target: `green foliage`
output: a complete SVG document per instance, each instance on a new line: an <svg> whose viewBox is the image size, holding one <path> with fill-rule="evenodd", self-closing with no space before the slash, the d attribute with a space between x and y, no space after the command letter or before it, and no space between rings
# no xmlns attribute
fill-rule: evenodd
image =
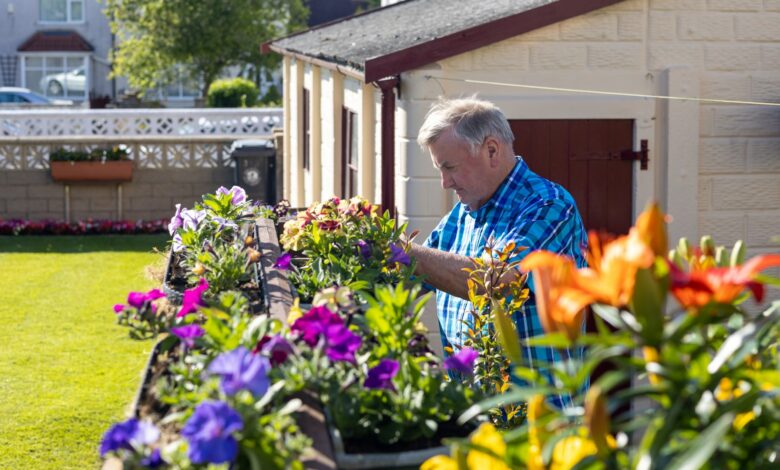
<svg viewBox="0 0 780 470"><path fill-rule="evenodd" d="M50 156L50 161L92 161L99 162L128 160L129 152L124 145L120 145L107 148L96 148L89 152L81 150L68 150L64 148L60 148L53 151Z"/></svg>
<svg viewBox="0 0 780 470"><path fill-rule="evenodd" d="M0 337L3 345L0 375L3 382L0 407L0 468L37 469L96 468L100 466L96 452L101 436L113 422L123 418L137 388L139 376L146 362L151 343L129 340L124 329L115 324L110 307L132 289L153 287L153 282L145 277L144 266L163 260L151 251L153 247L163 248L166 237L145 235L114 236L0 237L0 319Z"/></svg>
<svg viewBox="0 0 780 470"><path fill-rule="evenodd" d="M254 106L257 100L258 92L257 86L252 82L243 78L234 78L232 79L220 79L213 82L210 86L207 93L207 106L212 107L223 108L250 107Z"/></svg>
<svg viewBox="0 0 780 470"><path fill-rule="evenodd" d="M277 106L281 106L282 102L282 97L279 91L275 85L271 85L263 96L261 97L259 102L264 106L270 107Z"/></svg>
<svg viewBox="0 0 780 470"><path fill-rule="evenodd" d="M161 0L104 0L106 4L106 15L112 19L111 26L118 39L118 47L112 59L114 64L113 75L127 77L131 87L143 91L175 81L177 67L181 66L189 76L202 82L205 91L226 67L248 64L274 66L280 59L274 55L260 55L259 45L265 41L282 36L304 26L309 12L301 0Z"/></svg>

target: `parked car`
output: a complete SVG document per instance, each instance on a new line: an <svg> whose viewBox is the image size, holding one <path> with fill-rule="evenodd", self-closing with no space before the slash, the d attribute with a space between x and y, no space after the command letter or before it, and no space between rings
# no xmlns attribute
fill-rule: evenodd
<svg viewBox="0 0 780 470"><path fill-rule="evenodd" d="M54 106L73 105L72 100L52 99L34 92L26 88L16 87L0 87L0 106L31 106Z"/></svg>
<svg viewBox="0 0 780 470"><path fill-rule="evenodd" d="M71 94L83 94L85 90L86 82L85 68L80 67L69 71L55 74L43 76L40 82L40 90L46 90L47 95L52 96L60 96L64 95L66 90Z"/></svg>

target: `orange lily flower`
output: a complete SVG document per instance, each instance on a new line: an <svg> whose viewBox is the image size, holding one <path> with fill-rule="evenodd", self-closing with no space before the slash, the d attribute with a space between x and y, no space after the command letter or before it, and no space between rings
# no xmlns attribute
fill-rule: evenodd
<svg viewBox="0 0 780 470"><path fill-rule="evenodd" d="M688 273L684 272L674 263L670 263L671 279L671 291L680 304L687 309L699 309L712 302L724 304L733 303L746 287L751 290L757 302L762 302L764 293L764 285L754 280L761 271L770 267L780 266L780 254L768 254L756 256L741 266L727 267L714 267L706 269L695 269Z"/></svg>
<svg viewBox="0 0 780 470"><path fill-rule="evenodd" d="M637 219L635 226L642 240L651 247L656 257L667 257L668 243L665 227L666 219L657 203L651 203Z"/></svg>
<svg viewBox="0 0 780 470"><path fill-rule="evenodd" d="M576 279L578 275L576 267L572 259L547 251L541 250L530 254L522 261L520 266L523 271L531 271L533 275L538 314L543 327L546 332L564 332L570 340L576 339L581 333L584 309L595 300L593 296L579 288Z"/></svg>

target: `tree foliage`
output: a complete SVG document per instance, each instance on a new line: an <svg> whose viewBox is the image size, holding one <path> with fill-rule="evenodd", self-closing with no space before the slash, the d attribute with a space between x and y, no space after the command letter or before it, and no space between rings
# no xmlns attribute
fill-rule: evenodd
<svg viewBox="0 0 780 470"><path fill-rule="evenodd" d="M175 81L176 67L183 67L187 74L201 82L204 97L210 85L226 67L251 65L273 65L279 58L260 54L260 43L279 37L305 26L308 11L302 0L105 0L106 14L111 20L112 31L117 35L118 46L114 53L114 76L126 76L131 87L142 92Z"/></svg>

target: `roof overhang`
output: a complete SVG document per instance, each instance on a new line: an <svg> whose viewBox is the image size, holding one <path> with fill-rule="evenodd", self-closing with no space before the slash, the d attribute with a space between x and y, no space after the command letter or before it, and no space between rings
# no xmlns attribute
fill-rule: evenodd
<svg viewBox="0 0 780 470"><path fill-rule="evenodd" d="M44 30L35 33L17 48L18 52L71 52L88 53L94 51L94 47L85 39L81 35L74 31L64 30Z"/></svg>
<svg viewBox="0 0 780 470"><path fill-rule="evenodd" d="M618 3L624 0L560 0L536 8L488 22L388 54L367 59L363 71L342 65L334 60L319 58L276 46L273 41L262 44L261 49L264 53L270 50L324 67L334 69L368 83L414 69L522 34L596 10ZM305 33L305 31L285 37L279 40Z"/></svg>

